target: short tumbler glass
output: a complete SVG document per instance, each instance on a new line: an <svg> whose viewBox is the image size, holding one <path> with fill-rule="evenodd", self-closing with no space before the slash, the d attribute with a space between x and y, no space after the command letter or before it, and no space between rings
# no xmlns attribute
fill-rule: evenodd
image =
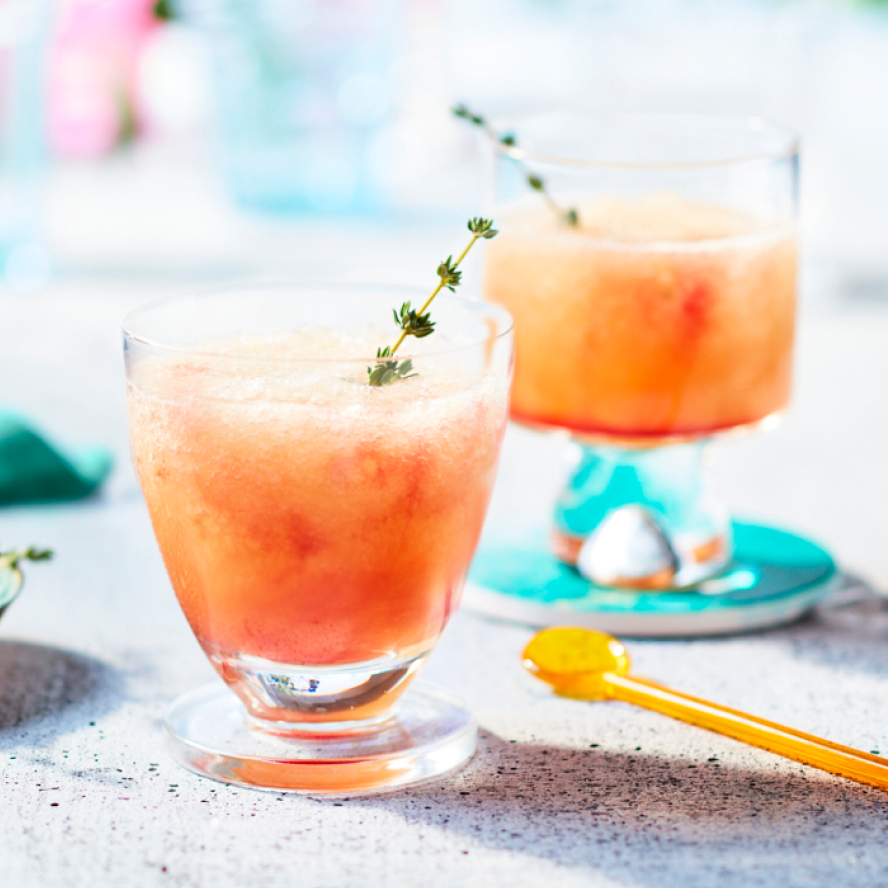
<svg viewBox="0 0 888 888"><path fill-rule="evenodd" d="M499 307L443 295L433 304L434 336L406 342L397 358L413 360L412 375L381 387L367 384L378 346L393 342L392 308L425 295L393 287L280 285L238 287L175 297L135 310L125 320L124 333L132 453L158 543L180 605L198 641L226 685L198 689L175 702L164 724L174 757L191 770L228 782L309 792L355 793L399 786L446 772L467 760L476 748L476 724L462 705L432 688L408 687L428 657L458 603L491 495L506 421L512 364L511 318Z"/></svg>

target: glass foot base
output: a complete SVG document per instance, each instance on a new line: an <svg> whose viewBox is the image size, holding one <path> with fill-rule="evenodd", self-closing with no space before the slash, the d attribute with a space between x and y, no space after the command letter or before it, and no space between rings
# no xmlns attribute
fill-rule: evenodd
<svg viewBox="0 0 888 888"><path fill-rule="evenodd" d="M643 509L628 505L612 515L612 520L591 538L567 534L555 528L550 535L550 547L556 558L578 570L586 578L599 585L633 589L666 590L692 586L709 577L717 574L727 565L732 544L728 534L716 534L705 539L669 540L655 524L649 523L650 534L638 533L637 522L645 521ZM643 563L641 570L632 570L630 565L639 560ZM630 518L629 523L619 519ZM652 534L659 538L655 543Z"/></svg>
<svg viewBox="0 0 888 888"><path fill-rule="evenodd" d="M732 543L727 512L711 496L705 471L707 440L637 449L574 444L570 451L570 472L555 504L551 540L554 554L597 586L632 589L665 590L691 586L720 573L730 562Z"/></svg>
<svg viewBox="0 0 888 888"><path fill-rule="evenodd" d="M179 764L201 776L254 788L311 794L356 795L388 791L443 775L469 761L477 746L477 725L471 713L457 701L428 685L408 688L386 719L344 723L334 729L330 724L270 729L250 716L234 693L220 682L199 688L176 699L164 720L168 749Z"/></svg>
<svg viewBox="0 0 888 888"><path fill-rule="evenodd" d="M730 527L734 542L733 560L719 573L690 587L665 591L606 587L592 582L551 554L544 534L522 545L482 546L477 553L463 601L463 607L480 614L537 626L576 625L625 636L661 637L727 634L762 629L794 621L837 586L840 578L831 556L817 544L800 536L770 527L736 522Z"/></svg>

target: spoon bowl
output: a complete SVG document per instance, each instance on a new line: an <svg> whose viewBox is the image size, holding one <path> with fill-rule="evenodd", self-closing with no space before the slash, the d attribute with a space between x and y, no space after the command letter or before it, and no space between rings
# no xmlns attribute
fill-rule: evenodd
<svg viewBox="0 0 888 888"><path fill-rule="evenodd" d="M535 635L523 652L524 667L533 675L552 686L557 695L575 699L596 700L610 699L614 696L604 679L605 675L627 675L631 662L625 647L619 640L605 633L580 628L557 627L543 630Z"/></svg>

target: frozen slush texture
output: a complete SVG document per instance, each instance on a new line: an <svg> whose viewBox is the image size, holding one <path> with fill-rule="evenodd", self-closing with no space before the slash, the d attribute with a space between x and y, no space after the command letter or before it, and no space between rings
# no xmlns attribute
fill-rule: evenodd
<svg viewBox="0 0 888 888"><path fill-rule="evenodd" d="M507 307L515 321L516 367L511 410L516 420L618 438L706 434L756 422L786 407L790 393L796 295L796 245L793 231L726 208L691 202L668 192L637 199L607 198L579 206L580 228L566 229L545 206L527 205L497 214L503 231L487 248L485 283L486 298Z"/></svg>
<svg viewBox="0 0 888 888"><path fill-rule="evenodd" d="M378 389L367 386L366 362L286 363L286 355L338 357L372 353L360 342L294 332L212 344L228 356L156 356L138 362L130 371L129 403L134 457L158 542L180 604L200 643L216 652L259 657L288 664L349 664L419 653L431 648L457 604L491 494L507 410L506 375L473 371L459 375L447 363L422 365L420 376Z"/></svg>

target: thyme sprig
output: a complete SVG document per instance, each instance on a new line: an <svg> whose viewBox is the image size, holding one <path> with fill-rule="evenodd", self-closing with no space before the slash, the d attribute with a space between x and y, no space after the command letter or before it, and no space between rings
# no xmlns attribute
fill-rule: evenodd
<svg viewBox="0 0 888 888"><path fill-rule="evenodd" d="M377 349L377 362L373 368L368 368L369 379L368 383L372 386L384 386L398 379L406 379L418 374L412 372L413 366L411 359L400 361L393 357L393 349L389 346Z"/></svg>
<svg viewBox="0 0 888 888"><path fill-rule="evenodd" d="M429 307L437 295L445 288L454 293L461 282L462 272L458 268L477 240L494 238L499 232L492 227L494 221L476 217L468 221L468 229L473 234L469 242L456 260L450 255L437 268L438 284L419 310L413 309L410 301L404 302L399 310L393 309L394 320L401 332L394 345L377 349L377 360L375 366L368 369L368 383L372 386L384 386L398 379L404 379L416 375L411 359L399 361L394 357L397 350L408 336L422 338L434 332L435 322L431 320Z"/></svg>
<svg viewBox="0 0 888 888"><path fill-rule="evenodd" d="M17 574L20 583L22 577L19 565L21 561L27 560L33 562L50 560L53 556L53 551L46 549L39 549L33 546L25 549L0 552L0 572L10 570Z"/></svg>
<svg viewBox="0 0 888 888"><path fill-rule="evenodd" d="M565 209L553 199L547 190L543 178L529 171L524 163L516 158L512 158L521 168L529 187L540 194L552 210L561 221L570 227L577 227L579 223L579 216L577 210L572 207ZM452 109L452 113L458 118L463 119L484 130L491 139L507 147L517 147L516 139L513 133L497 134L483 117L472 112L463 104L458 104Z"/></svg>

